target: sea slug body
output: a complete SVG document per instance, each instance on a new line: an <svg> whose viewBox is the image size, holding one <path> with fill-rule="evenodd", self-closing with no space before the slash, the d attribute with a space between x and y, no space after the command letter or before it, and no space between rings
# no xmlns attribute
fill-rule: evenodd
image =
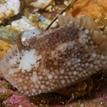
<svg viewBox="0 0 107 107"><path fill-rule="evenodd" d="M30 48L24 49L20 52L17 47L18 46L13 46L13 49L10 50L5 57L0 63L0 68L2 71L5 78L15 87L23 94L30 96L37 95L41 93L45 93L54 91L74 84L87 78L103 69L106 69L107 61L106 49L100 50L101 45L99 43L97 38L103 37L106 38L104 35L100 35L100 31L94 30L93 31L82 27L80 26L79 22L75 21L72 22L56 29L44 32L32 38L28 41L29 47ZM96 34L98 34L101 36L96 36Z"/></svg>

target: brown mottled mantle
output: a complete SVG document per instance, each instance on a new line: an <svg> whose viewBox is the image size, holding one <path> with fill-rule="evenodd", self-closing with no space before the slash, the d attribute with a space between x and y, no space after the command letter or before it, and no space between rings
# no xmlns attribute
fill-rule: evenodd
<svg viewBox="0 0 107 107"><path fill-rule="evenodd" d="M19 51L17 47L18 46L13 46L13 48L6 56L0 64L0 67L2 71L5 78L15 87L22 93L30 96L37 95L41 93L46 93L55 91L66 87L74 84L83 80L100 71L104 71L107 67L106 68L107 62L107 54L106 56L107 50L107 38L100 30L96 29L90 29L81 25L82 24L75 20L71 22L70 23L58 28L41 33L43 34L38 35L35 37L25 42L29 45L27 49L23 49L20 53ZM25 63L29 64L30 59L26 61L24 58L26 54L31 54L35 56L35 63L28 66L32 66L30 70L26 70L22 68L20 68L21 61L25 61Z"/></svg>

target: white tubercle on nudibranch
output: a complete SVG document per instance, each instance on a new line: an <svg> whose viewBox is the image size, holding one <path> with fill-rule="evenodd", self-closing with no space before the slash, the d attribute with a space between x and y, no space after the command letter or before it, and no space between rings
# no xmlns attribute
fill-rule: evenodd
<svg viewBox="0 0 107 107"><path fill-rule="evenodd" d="M26 51L24 52L21 60L19 65L19 69L26 70L27 71L31 71L32 70L32 66L35 64L37 59L36 58L35 50L29 50L31 51Z"/></svg>
<svg viewBox="0 0 107 107"><path fill-rule="evenodd" d="M101 51L98 44L98 41L96 41L94 36L95 36L93 32L85 28L81 28L81 27L78 22L75 21L59 28L45 32L41 34L30 39L29 39L28 43L29 45L29 49L23 50L20 53L15 45L12 47L14 48L9 51L6 56L0 63L0 68L2 71L5 78L6 79L23 94L31 96L40 94L41 93L45 93L55 91L62 88L72 85L87 78L105 68L107 68L106 66L107 62L107 56L104 51L105 50ZM101 36L102 35L99 36L103 37L103 35Z"/></svg>

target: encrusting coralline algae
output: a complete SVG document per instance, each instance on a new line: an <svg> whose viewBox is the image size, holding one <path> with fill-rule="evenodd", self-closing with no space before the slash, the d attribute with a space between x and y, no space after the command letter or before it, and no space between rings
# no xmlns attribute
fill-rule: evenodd
<svg viewBox="0 0 107 107"><path fill-rule="evenodd" d="M4 59L0 62L0 68L5 78L6 79L23 94L30 96L35 95L37 95L41 93L45 93L55 91L62 88L72 85L87 78L96 73L102 71L102 70L107 68L106 66L107 62L107 48L106 50L107 42L107 37L101 33L101 31L97 29L90 29L81 25L81 23L75 20L71 22L70 23L55 29L44 32L38 35L33 37L27 41L27 47L25 44L25 49L22 49L20 52L15 44L13 47L7 54Z"/></svg>

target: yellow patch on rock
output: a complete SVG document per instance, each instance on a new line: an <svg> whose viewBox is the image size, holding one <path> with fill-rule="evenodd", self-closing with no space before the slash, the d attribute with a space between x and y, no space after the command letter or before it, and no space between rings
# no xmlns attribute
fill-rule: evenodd
<svg viewBox="0 0 107 107"><path fill-rule="evenodd" d="M107 16L107 0L77 0L74 5L73 7L70 11L71 14L76 17L87 16L92 16L94 18L98 18L102 17L103 14L106 18Z"/></svg>
<svg viewBox="0 0 107 107"><path fill-rule="evenodd" d="M2 59L8 50L9 49L11 48L11 44L8 43L4 41L0 40L0 59Z"/></svg>

